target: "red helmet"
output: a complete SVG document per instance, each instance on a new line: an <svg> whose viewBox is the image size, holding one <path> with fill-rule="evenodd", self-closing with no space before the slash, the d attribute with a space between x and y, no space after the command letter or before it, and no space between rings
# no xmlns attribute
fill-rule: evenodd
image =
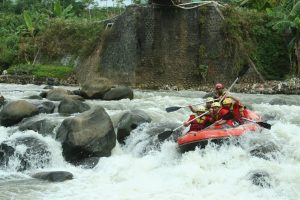
<svg viewBox="0 0 300 200"><path fill-rule="evenodd" d="M215 85L215 89L224 89L224 85L220 83L218 83Z"/></svg>

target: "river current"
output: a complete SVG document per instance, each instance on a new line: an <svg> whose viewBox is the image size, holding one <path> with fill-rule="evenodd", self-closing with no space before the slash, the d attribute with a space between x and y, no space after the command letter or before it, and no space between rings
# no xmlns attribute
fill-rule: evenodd
<svg viewBox="0 0 300 200"><path fill-rule="evenodd" d="M145 152L145 147L148 143L146 134L149 124L143 124L136 129L126 141L126 146L116 145L110 157L102 157L94 169L85 169L73 166L65 161L62 156L62 149L60 143L50 136L45 137L33 131L20 131L15 127L7 127L0 126L0 142L27 135L36 137L46 142L52 154L51 163L44 169L33 169L22 172L18 172L13 162L8 169L0 170L0 200L22 199L65 200L148 200L152 199L167 200L254 200L258 199L267 200L300 200L300 96L294 95L268 95L232 93L237 97L272 124L272 129L258 132L245 134L241 139L241 145L228 144L218 147L211 144L204 149L200 149L182 154L178 151L176 142L165 141L158 150L154 148ZM91 100L85 101L91 106L102 105L110 116L115 126L122 113L134 109L140 109L146 112L152 119L152 123L157 123L170 121L180 123L186 121L191 113L186 107L174 112L166 113L165 108L171 106L184 106L201 102L205 92L197 91L150 91L134 90L134 100L109 101ZM28 85L0 84L0 93L10 101L22 99L32 95L37 95L43 91L44 86ZM43 171L68 171L74 175L74 179L63 182L55 183L33 179L30 174ZM249 153L255 145L268 142L275 144L279 150L268 159L253 156ZM252 171L266 171L270 176L270 187L263 187L254 185L249 177ZM46 117L61 122L65 117L60 115L56 112ZM272 105L268 103L274 99L282 99L286 101L286 105ZM74 90L79 88L71 87L64 88ZM37 117L44 118L46 114L41 114ZM40 100L27 100L31 101L42 101Z"/></svg>

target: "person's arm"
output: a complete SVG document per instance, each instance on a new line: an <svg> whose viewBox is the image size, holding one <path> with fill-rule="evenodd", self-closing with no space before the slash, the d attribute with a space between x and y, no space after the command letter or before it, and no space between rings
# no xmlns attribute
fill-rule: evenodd
<svg viewBox="0 0 300 200"><path fill-rule="evenodd" d="M193 107L194 106L190 105L188 106L193 113L197 113L196 112Z"/></svg>
<svg viewBox="0 0 300 200"><path fill-rule="evenodd" d="M237 103L242 106L242 104L240 100L236 97L230 95L226 96L232 99Z"/></svg>
<svg viewBox="0 0 300 200"><path fill-rule="evenodd" d="M191 115L189 119L185 122L184 123L183 125L186 127L190 125L192 123L190 121L195 118L195 115Z"/></svg>

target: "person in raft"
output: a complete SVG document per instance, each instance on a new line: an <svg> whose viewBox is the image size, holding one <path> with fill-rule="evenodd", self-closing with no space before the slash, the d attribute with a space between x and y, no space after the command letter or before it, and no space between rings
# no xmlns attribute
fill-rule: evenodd
<svg viewBox="0 0 300 200"><path fill-rule="evenodd" d="M210 125L212 120L211 119L210 115L208 113L199 118L195 119L196 117L201 115L206 112L206 110L204 106L200 105L201 106L196 106L192 109L195 111L195 114L191 115L187 122L184 122L183 126L184 125L186 127L190 125L191 125L189 131L189 132L194 131L199 131L205 128ZM194 119L196 120L193 120Z"/></svg>
<svg viewBox="0 0 300 200"><path fill-rule="evenodd" d="M224 98L222 97L227 94L226 93L224 90L224 85L221 83L217 83L215 86L215 93L213 97L214 99L219 100L222 98Z"/></svg>
<svg viewBox="0 0 300 200"><path fill-rule="evenodd" d="M207 98L206 99L206 105L205 106L207 111L208 109L208 112L211 108L212 103L214 103L214 101L215 101L213 97L209 97Z"/></svg>
<svg viewBox="0 0 300 200"><path fill-rule="evenodd" d="M210 97L206 98L205 104L206 102L205 107L206 111L209 111L211 107L211 105L214 101L213 97ZM197 113L196 112L193 106L191 105L188 106L193 113Z"/></svg>
<svg viewBox="0 0 300 200"><path fill-rule="evenodd" d="M244 116L244 112L245 108L243 104L236 98L231 96L229 97L228 95L228 97L224 99L222 103L222 107L227 110L233 114L233 121L238 123L241 124L242 124L244 120L242 119Z"/></svg>
<svg viewBox="0 0 300 200"><path fill-rule="evenodd" d="M221 129L230 128L235 126L235 124L233 122L231 115L232 115L228 109L227 108L223 108L219 102L214 102L211 107L211 109L210 114L212 118L213 126L212 126L208 128Z"/></svg>

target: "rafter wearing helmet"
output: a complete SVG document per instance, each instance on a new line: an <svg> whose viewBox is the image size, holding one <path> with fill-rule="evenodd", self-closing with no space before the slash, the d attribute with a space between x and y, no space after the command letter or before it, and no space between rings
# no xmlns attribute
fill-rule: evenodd
<svg viewBox="0 0 300 200"><path fill-rule="evenodd" d="M228 97L224 99L222 103L223 108L228 110L230 113L231 111L234 117L234 121L236 121L241 124L243 122L242 117L244 117L244 113L245 109L244 105L236 98L231 96L230 97L226 96Z"/></svg>
<svg viewBox="0 0 300 200"><path fill-rule="evenodd" d="M198 106L194 106L193 109L195 112L195 114L191 115L190 116L187 122L184 122L184 126L186 127L190 125L191 125L189 131L189 132L194 131L199 131L205 128L211 124L212 120L210 115L208 114L201 116L203 117L198 118L196 117L201 115L206 112L207 112L206 108L204 106L200 105ZM198 119L195 119L196 118ZM196 120L193 120L194 119Z"/></svg>
<svg viewBox="0 0 300 200"><path fill-rule="evenodd" d="M229 128L234 126L233 121L231 119L227 120L223 118L231 112L229 110L222 107L220 103L221 102L213 102L211 106L211 111L210 113L212 118L212 122L215 123L213 127L209 127L211 128L220 129L225 128Z"/></svg>
<svg viewBox="0 0 300 200"><path fill-rule="evenodd" d="M221 99L226 93L224 90L224 85L221 83L217 83L215 86L215 90L214 99Z"/></svg>

